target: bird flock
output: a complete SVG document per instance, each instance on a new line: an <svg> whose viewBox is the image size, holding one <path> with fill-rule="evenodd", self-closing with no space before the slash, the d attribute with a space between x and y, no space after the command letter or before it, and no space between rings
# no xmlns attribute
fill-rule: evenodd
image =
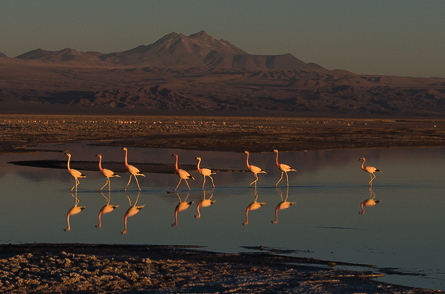
<svg viewBox="0 0 445 294"><path fill-rule="evenodd" d="M141 190L137 177L138 176L146 177L137 167L128 164L128 149L124 147L122 148L125 152L124 163L127 170L130 175L129 180L125 188L126 192L131 182L133 176L140 192ZM190 191L191 189L187 180L196 180L188 171L179 168L178 160L179 156L176 154L172 154L175 159L175 173L179 176L179 181L175 189L176 192L183 179ZM275 163L277 168L281 171L281 176L274 187L277 187L283 178L284 173L286 176L286 183L289 188L289 181L288 172L297 172L297 170L288 165L283 163L279 163L278 156L279 151L276 149L272 151L276 154ZM257 166L249 164L249 159L250 153L247 151L243 151L246 155L246 166L249 171L253 173L255 179L249 185L250 188L253 184L257 188L258 174L268 174L263 169ZM111 185L110 178L115 177L119 177L121 176L110 170L102 168L102 155L96 154L99 159L99 170L106 178L106 183L98 191L102 191L104 187L108 185L109 191L111 191ZM80 183L79 178L86 178L86 176L77 170L70 168L71 154L67 152L64 154L68 156L67 169L70 175L74 178L75 184L71 189L71 191L76 190L77 193L77 187ZM204 188L206 181L206 177L209 177L212 183L213 188L216 188L212 175L217 174L208 168L201 168L201 157L196 157L197 162L197 170L203 177L203 181L202 188ZM362 161L361 168L362 170L370 174L370 180L368 184L371 187L373 181L376 177L375 173L378 172L382 173L382 171L373 166L365 166L365 157L358 159Z"/></svg>
<svg viewBox="0 0 445 294"><path fill-rule="evenodd" d="M145 205L137 205L141 189L137 177L145 175L136 167L128 164L128 148L122 148L125 152L124 162L126 169L130 175L129 180L125 188L127 192L133 176L139 189L139 193L136 200L133 204L127 193L130 206L126 212L124 218L124 230L122 234L127 234L127 222L128 218L138 213ZM102 168L102 155L96 154L99 159L98 167L100 171L106 179L105 183L99 190L106 200L106 204L101 209L98 216L99 224L95 227L99 229L102 225L101 218L103 214L110 213L120 205L110 205L111 182L110 178L121 176L108 169ZM283 200L283 194L280 189L281 202L275 207L275 220L271 222L275 225L278 221L278 211L286 209L296 203L288 201L289 181L288 172L296 172L297 170L288 165L283 163L279 163L278 156L278 149L272 152L276 153L275 162L276 167L281 171L281 176L274 187L277 187L283 178L284 174L286 175L286 181L287 189L286 196ZM75 179L75 184L71 189L71 195L75 200L75 205L67 212L67 227L65 231L70 231L70 216L80 213L86 206L79 206L79 201L77 197L77 188L80 183L79 178L87 178L81 172L70 167L71 157L69 152L64 153L68 157L67 166L68 173ZM246 164L247 170L253 173L255 179L250 183L249 188L254 184L255 190L255 198L253 202L248 205L245 212L246 220L243 225L249 224L248 212L261 208L266 202L258 202L257 186L258 174L267 173L263 169L257 166L249 164L249 151L243 151L246 155ZM196 157L197 163L197 170L203 177L202 187L204 192L204 198L196 205L197 214L194 218L201 218L200 208L207 207L215 203L215 200L211 200L214 192L207 200L205 193L206 176L210 178L213 188L216 188L212 175L217 174L208 168L201 168L201 157ZM370 174L370 180L368 184L370 192L370 197L361 203L361 216L365 213L364 207L374 206L380 202L380 200L374 200L375 195L372 191L372 182L376 177L375 173L378 172L382 173L382 171L372 166L365 166L365 158L360 158L362 170ZM189 190L191 190L187 180L191 179L195 180L187 171L179 168L178 159L178 154L172 154L175 159L175 172L180 179L174 191L177 190L183 179ZM177 226L178 222L178 213L188 209L195 201L187 201L188 194L183 201L178 193L179 202L174 210L175 221L171 226ZM101 192L108 184L108 197ZM75 189L75 195L72 193Z"/></svg>

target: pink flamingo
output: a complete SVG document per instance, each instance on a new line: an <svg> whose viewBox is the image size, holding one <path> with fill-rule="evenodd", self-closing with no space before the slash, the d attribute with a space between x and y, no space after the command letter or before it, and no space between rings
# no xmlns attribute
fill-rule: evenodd
<svg viewBox="0 0 445 294"><path fill-rule="evenodd" d="M382 171L381 171L375 167L371 166L364 166L365 162L365 158L364 157L359 159L360 161L363 160L361 167L362 170L370 174L370 179L371 177L370 183L369 181L368 185L372 186L372 182L376 177L375 172L379 172L382 173Z"/></svg>
<svg viewBox="0 0 445 294"><path fill-rule="evenodd" d="M178 175L180 179L178 184L175 189L175 192L183 179L186 183L189 189L190 190L191 190L189 185L187 181L187 179L191 179L196 180L186 171L178 168L178 155L174 154L171 155L176 158L175 167L175 171L177 175Z"/></svg>
<svg viewBox="0 0 445 294"><path fill-rule="evenodd" d="M249 152L247 151L245 151L243 152L247 154L246 163L248 170L252 172L254 174L255 178L255 180L251 183L250 183L249 187L253 184L255 184L255 189L256 187L256 182L258 181L258 177L257 174L259 173L263 173L268 174L265 171L258 167L253 165L249 165L249 161L248 163L249 157Z"/></svg>
<svg viewBox="0 0 445 294"><path fill-rule="evenodd" d="M103 169L101 165L102 157L100 154L97 154L95 155L99 157L99 168L100 172L107 178L107 180L103 187L98 191L102 191L102 190L108 183L109 188L109 192L111 190L110 185L111 187L110 178L111 177L120 177L120 176L116 174L112 171L108 169Z"/></svg>
<svg viewBox="0 0 445 294"><path fill-rule="evenodd" d="M206 168L200 168L201 158L199 157L194 158L197 160L198 160L197 169L199 173L203 175L204 180L203 183L202 188L204 188L205 183L206 179L205 179L207 175L211 180L214 189L215 187L214 182L212 177L210 176L213 174L217 174Z"/></svg>
<svg viewBox="0 0 445 294"><path fill-rule="evenodd" d="M288 177L288 176L287 172L294 171L298 171L292 168L288 165L284 164L279 164L278 159L278 150L275 149L274 151L276 154L276 165L278 169L282 171L282 172L281 176L279 180L276 184L275 187L277 187L278 183L282 180L283 176L283 172L284 173L286 174L287 182L287 186L289 186Z"/></svg>
<svg viewBox="0 0 445 294"><path fill-rule="evenodd" d="M80 172L80 171L73 169L70 168L70 164L71 154L67 152L64 154L68 156L67 169L70 174L75 180L75 186L74 185L71 189L72 192L74 188L76 189L76 194L77 192L77 187L80 183L81 182L77 179L80 178L85 178L87 177Z"/></svg>
<svg viewBox="0 0 445 294"><path fill-rule="evenodd" d="M141 190L136 176L141 176L145 177L145 175L139 171L140 170L133 166L128 164L127 159L127 152L128 154L127 148L124 147L122 148L125 152L125 166L130 174L130 177L126 187L125 190L126 191L131 181L133 175L137 183L139 190L140 192Z"/></svg>

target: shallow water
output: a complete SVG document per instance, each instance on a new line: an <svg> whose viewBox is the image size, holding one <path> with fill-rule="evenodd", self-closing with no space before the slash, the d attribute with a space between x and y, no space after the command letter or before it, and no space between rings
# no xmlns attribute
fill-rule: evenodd
<svg viewBox="0 0 445 294"><path fill-rule="evenodd" d="M445 290L445 244L443 208L445 204L443 172L445 148L345 150L279 153L279 161L290 165L299 171L289 173L290 186L287 190L285 176L277 188L273 187L282 173L275 167L275 153L250 154L250 163L266 170L268 174L259 174L258 189L249 188L254 175L247 172L229 172L213 175L217 189L211 189L211 181L207 179L205 191L201 188L203 176L191 172L197 181L189 181L191 192L183 182L176 193L166 193L174 190L179 180L177 175L146 173L146 178L138 177L142 190L140 194L133 179L126 194L124 190L129 178L129 173L120 173L122 178L111 178L111 193L105 188L103 194L97 191L106 182L100 171L81 171L88 177L80 180L77 194L78 206L85 206L84 210L70 216L70 231L64 231L67 227L67 213L76 203L76 193L69 193L75 182L65 169L55 169L20 166L6 163L12 161L44 159L65 161L67 157L61 152L45 152L16 155L0 154L1 213L2 217L0 243L71 243L204 245L206 250L226 252L249 251L244 246L260 246L293 250L296 256L375 265L377 270L394 267L396 271L421 275L387 275L379 280L412 286ZM202 167L226 169L245 169L245 153L189 151L182 150L129 148L128 161L137 167L137 163L175 163L171 153L178 153L180 164L196 164L195 156L202 157ZM79 144L55 145L44 147L53 150L69 150L73 161L98 161L97 152L103 155L103 167L107 169L107 162L123 162L125 153L120 148ZM366 164L378 167L384 173L377 173L371 191L368 187L369 175L360 170L360 157L366 157ZM127 234L123 235L125 214L130 205L144 206L138 213L127 219ZM106 203L120 206L113 211L101 216L102 226L97 229L99 212ZM178 212L175 227L175 209L180 200L195 201L188 209ZM204 198L216 201L210 207L200 207L201 218L197 218L197 203ZM248 211L248 224L243 225L246 221L246 209L257 197L257 202L266 202L261 208ZM275 211L277 205L285 199L295 204L286 209ZM382 202L361 209L361 203L371 197Z"/></svg>

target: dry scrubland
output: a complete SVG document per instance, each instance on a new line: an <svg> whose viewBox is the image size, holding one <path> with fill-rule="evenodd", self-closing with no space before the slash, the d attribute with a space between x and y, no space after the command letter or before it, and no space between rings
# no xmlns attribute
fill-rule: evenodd
<svg viewBox="0 0 445 294"><path fill-rule="evenodd" d="M133 147L162 147L204 150L221 150L240 151L247 150L255 152L270 151L274 149L285 151L292 151L355 148L421 147L445 146L445 120L419 119L350 119L328 118L285 118L269 117L263 118L241 117L206 117L130 116L99 116L95 115L85 116L53 115L0 115L0 152L18 151L25 147L42 144L65 143L69 142L107 140L112 142L106 144Z"/></svg>

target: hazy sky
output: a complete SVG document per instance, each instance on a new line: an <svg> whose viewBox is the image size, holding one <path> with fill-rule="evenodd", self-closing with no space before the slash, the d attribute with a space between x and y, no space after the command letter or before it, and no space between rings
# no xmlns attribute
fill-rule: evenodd
<svg viewBox="0 0 445 294"><path fill-rule="evenodd" d="M257 0L253 1L229 0L214 1L210 0L145 1L139 0L118 1L112 0L75 0L70 1L52 0L0 0L0 51L11 58L35 49L58 50L69 47L81 51L96 51L107 53L127 50L137 46L151 44L168 33L175 32L189 35L204 30L217 39L223 39L252 54L280 54L289 53L306 62L314 62L329 69L341 68L360 74L373 74L445 77L445 0L326 0L322 1L312 0L303 1L295 0Z"/></svg>

